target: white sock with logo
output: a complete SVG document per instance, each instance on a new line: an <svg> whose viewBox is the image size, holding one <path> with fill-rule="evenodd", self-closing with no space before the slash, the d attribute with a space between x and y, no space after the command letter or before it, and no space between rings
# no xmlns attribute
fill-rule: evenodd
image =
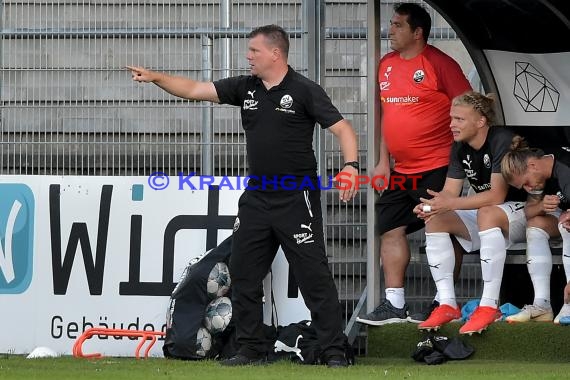
<svg viewBox="0 0 570 380"><path fill-rule="evenodd" d="M426 254L432 276L436 285L440 304L446 304L456 308L457 306L454 285L453 274L455 263L455 258L453 246L449 233L426 233Z"/></svg>
<svg viewBox="0 0 570 380"><path fill-rule="evenodd" d="M403 308L405 304L405 293L404 288L386 288L385 290L386 298L392 305L393 306L399 309Z"/></svg>
<svg viewBox="0 0 570 380"><path fill-rule="evenodd" d="M562 260L567 282L570 282L570 233L560 224L558 224L558 228L561 234L563 240L562 253Z"/></svg>
<svg viewBox="0 0 570 380"><path fill-rule="evenodd" d="M527 247L527 266L529 274L533 284L534 292L534 305L544 308L550 308L550 282L552 267L552 255L550 250L549 241L550 235L542 229L535 227L528 227L526 231Z"/></svg>
<svg viewBox="0 0 570 380"><path fill-rule="evenodd" d="M499 298L505 260L506 260L506 245L504 237L499 227L495 227L490 229L479 232L481 245L480 250L480 256L483 282L484 280L483 292L479 306L487 306L495 308L499 306L498 302Z"/></svg>

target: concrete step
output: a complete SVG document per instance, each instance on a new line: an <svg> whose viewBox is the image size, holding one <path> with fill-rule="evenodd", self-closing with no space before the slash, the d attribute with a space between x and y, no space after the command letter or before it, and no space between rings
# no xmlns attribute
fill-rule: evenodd
<svg viewBox="0 0 570 380"><path fill-rule="evenodd" d="M5 29L43 28L50 29L56 27L79 31L83 29L119 29L127 27L131 29L147 28L159 30L165 27L177 28L186 30L195 28L221 24L222 13L218 1L198 1L170 0L159 3L148 1L142 1L127 3L116 0L108 0L80 4L72 1L61 1L52 6L46 6L45 1L38 0L16 1L9 0L2 3L6 13ZM283 24L292 25L298 20L301 0L288 1L277 7L273 2L243 0L231 7L234 16L240 15L244 18L255 16L256 23L260 25L273 23L277 20L281 20Z"/></svg>
<svg viewBox="0 0 570 380"><path fill-rule="evenodd" d="M70 143L58 143L56 144L44 145L33 154L26 154L21 152L32 152L30 147L14 145L8 148L8 143L0 158L2 172L6 174L101 175L147 176L156 171L162 171L171 176L177 176L179 172L189 175L193 170L199 174L200 158L195 146L188 144L179 147L165 146L154 144L144 145L134 144L118 144L100 143L87 146L78 145L70 151ZM213 158L215 162L225 162L231 160L236 165L232 168L217 168L215 175L243 176L246 170L247 163L244 156L231 156L214 154ZM53 153L60 151L69 151L64 154ZM81 154L88 150L93 154Z"/></svg>
<svg viewBox="0 0 570 380"><path fill-rule="evenodd" d="M329 266L333 275L339 277L362 278L366 278L366 259L353 259L335 258L332 260L329 259Z"/></svg>
<svg viewBox="0 0 570 380"><path fill-rule="evenodd" d="M119 102L109 98L104 98L93 101L83 99L78 95L69 94L65 100L43 100L29 99L17 104L6 101L2 110L3 131L14 133L22 132L40 133L42 137L49 137L53 134L73 134L73 137L81 141L89 138L90 134L96 133L104 136L118 134L134 134L134 138L145 139L138 134L151 134L164 139L167 134L171 144L180 141L178 133L198 140L204 129L204 112L211 111L212 123L210 129L213 135L234 144L244 143L245 139L239 116L239 108L226 106L206 106L202 103L177 100L148 103L133 98ZM30 135L23 138L31 138L35 135Z"/></svg>

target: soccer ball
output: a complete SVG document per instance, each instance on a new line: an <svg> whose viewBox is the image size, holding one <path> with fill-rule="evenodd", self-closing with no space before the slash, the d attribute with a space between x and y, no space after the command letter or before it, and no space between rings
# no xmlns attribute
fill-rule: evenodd
<svg viewBox="0 0 570 380"><path fill-rule="evenodd" d="M200 327L197 333L196 342L196 354L201 357L206 357L212 346L212 338L210 333L205 327Z"/></svg>
<svg viewBox="0 0 570 380"><path fill-rule="evenodd" d="M205 327L214 335L222 332L229 324L231 320L232 314L232 309L231 300L227 297L220 297L210 302L206 308L204 323Z"/></svg>
<svg viewBox="0 0 570 380"><path fill-rule="evenodd" d="M231 284L231 280L229 270L227 265L223 262L219 262L214 265L208 277L207 284L207 293L210 299L215 299L219 297L225 296L229 289Z"/></svg>

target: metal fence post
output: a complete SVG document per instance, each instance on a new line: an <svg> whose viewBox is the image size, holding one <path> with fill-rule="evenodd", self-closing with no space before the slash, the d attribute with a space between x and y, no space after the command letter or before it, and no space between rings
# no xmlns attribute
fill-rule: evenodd
<svg viewBox="0 0 570 380"><path fill-rule="evenodd" d="M202 127L202 154L200 171L202 175L213 175L213 148L212 144L213 132L213 113L212 106L202 107L202 118L203 122ZM202 57L202 80L208 82L213 80L213 39L207 35L201 35Z"/></svg>

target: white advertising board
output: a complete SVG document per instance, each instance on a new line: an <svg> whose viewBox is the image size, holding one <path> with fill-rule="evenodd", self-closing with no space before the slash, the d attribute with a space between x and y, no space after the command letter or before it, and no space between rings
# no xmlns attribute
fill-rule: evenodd
<svg viewBox="0 0 570 380"><path fill-rule="evenodd" d="M188 262L218 244L231 234L239 197L244 189L221 187L218 192L200 184L192 186L178 178L172 178L169 185L159 191L153 189L160 181L151 182L148 177L30 176L0 176L0 323L3 328L0 352L28 353L38 346L46 346L61 354L70 354L75 341L88 327L104 327L124 329L165 331L165 318L170 295ZM84 344L84 353L97 352L111 356L133 356L138 342L124 337L94 337ZM295 300L274 291L276 302L284 302L283 316L279 315L279 324L285 324L311 318L299 293ZM288 267L279 253L271 270L278 274L272 283L275 288L287 288L286 284L276 284L277 278L287 279ZM150 355L162 357L162 339L154 345ZM215 178L214 185L221 179Z"/></svg>
<svg viewBox="0 0 570 380"><path fill-rule="evenodd" d="M493 73L498 89L505 118L505 124L511 126L568 126L570 118L570 108L566 105L570 104L570 53L531 54L492 50L485 50L484 52Z"/></svg>

